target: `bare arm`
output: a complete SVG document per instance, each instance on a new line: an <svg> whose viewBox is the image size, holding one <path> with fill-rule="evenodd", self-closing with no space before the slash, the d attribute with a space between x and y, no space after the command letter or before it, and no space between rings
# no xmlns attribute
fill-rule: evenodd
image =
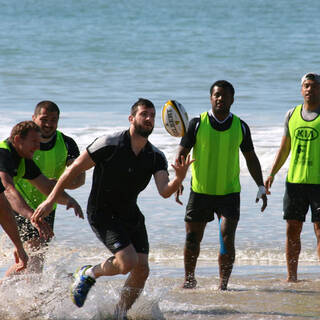
<svg viewBox="0 0 320 320"><path fill-rule="evenodd" d="M10 204L12 209L24 217L28 219L30 219L33 213L33 211L27 204L23 198L20 194L16 189L14 185L13 179L8 173L0 171L0 176L3 186L4 184L5 190L5 195Z"/></svg>
<svg viewBox="0 0 320 320"><path fill-rule="evenodd" d="M271 188L274 178L276 174L281 168L286 161L290 153L291 149L291 138L288 136L283 136L281 142L279 149L274 162L269 176L265 182L265 186L268 194L270 194L269 188L270 189Z"/></svg>
<svg viewBox="0 0 320 320"><path fill-rule="evenodd" d="M42 218L46 216L51 212L53 204L61 199L65 193L64 190L67 186L71 184L75 177L79 176L79 174L93 167L95 164L91 158L86 150L73 162L71 166L67 167L63 174L61 176L48 196L48 197L43 203L39 205L34 214L32 218L33 221L38 221Z"/></svg>
<svg viewBox="0 0 320 320"><path fill-rule="evenodd" d="M51 180L42 174L36 178L28 181L32 184L43 194L48 196L53 189L56 184L56 180ZM71 198L67 193L63 191L59 195L56 200L56 202L60 204L67 205Z"/></svg>
<svg viewBox="0 0 320 320"><path fill-rule="evenodd" d="M81 187L85 182L85 172L81 172L78 176L77 175L71 183L71 184L66 186L66 189L75 189ZM72 159L67 162L67 167L69 167L75 160L76 159Z"/></svg>
<svg viewBox="0 0 320 320"><path fill-rule="evenodd" d="M179 145L177 156L176 155L176 160L181 158L182 155L185 159L189 153L191 149L180 146ZM182 205L182 203L179 198L183 193L184 188L182 183L178 189L175 194L175 198L176 202Z"/></svg>
<svg viewBox="0 0 320 320"><path fill-rule="evenodd" d="M53 232L51 227L45 221L37 223L32 222L31 218L33 214L33 209L30 208L20 194L16 189L14 185L13 178L8 174L4 172L0 171L0 176L2 183L5 188L5 192L4 193L12 209L19 214L26 218L30 220L31 222L38 231L40 235L46 239L53 237Z"/></svg>
<svg viewBox="0 0 320 320"><path fill-rule="evenodd" d="M28 259L28 257L23 247L19 234L14 216L10 206L3 192L0 195L0 223L7 234L13 243L15 247L14 255L16 264L15 271L20 271L26 268Z"/></svg>
<svg viewBox="0 0 320 320"><path fill-rule="evenodd" d="M264 187L263 180L263 179L261 167L259 160L255 152L253 151L249 151L251 152L243 152L249 172L252 177L256 183L258 187L262 187L263 191L264 190L263 185ZM263 203L260 211L264 211L267 206L267 199L265 191L262 192L264 192L261 196ZM256 202L260 201L257 197Z"/></svg>
<svg viewBox="0 0 320 320"><path fill-rule="evenodd" d="M169 180L167 172L163 170L159 171L154 174L156 185L160 195L165 198L169 197L178 190L180 186L186 175L188 169L190 165L194 160L190 160L190 155L188 155L186 159L182 155L180 159L176 159L175 164L171 164L175 171L175 176L170 182Z"/></svg>
<svg viewBox="0 0 320 320"><path fill-rule="evenodd" d="M243 152L249 172L252 177L258 186L262 186L263 184L263 179L262 172L259 160L255 152L253 151L249 151L251 152Z"/></svg>

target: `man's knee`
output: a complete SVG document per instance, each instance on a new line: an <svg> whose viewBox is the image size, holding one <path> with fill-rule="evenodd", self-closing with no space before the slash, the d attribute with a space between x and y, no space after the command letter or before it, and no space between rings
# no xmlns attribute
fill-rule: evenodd
<svg viewBox="0 0 320 320"><path fill-rule="evenodd" d="M296 241L300 239L300 235L302 230L303 222L292 220L287 220L287 228L286 232L288 240L292 240Z"/></svg>
<svg viewBox="0 0 320 320"><path fill-rule="evenodd" d="M200 242L198 238L196 233L194 232L187 232L186 237L186 248L189 250L193 251L198 249L200 245Z"/></svg>
<svg viewBox="0 0 320 320"><path fill-rule="evenodd" d="M119 271L119 273L124 274L126 274L130 272L135 268L137 267L138 263L138 259L137 255L129 255L131 256L121 257L117 257L117 263Z"/></svg>
<svg viewBox="0 0 320 320"><path fill-rule="evenodd" d="M146 280L148 278L150 270L148 264L138 264L132 271L131 273L135 275L135 277L137 277L143 280Z"/></svg>

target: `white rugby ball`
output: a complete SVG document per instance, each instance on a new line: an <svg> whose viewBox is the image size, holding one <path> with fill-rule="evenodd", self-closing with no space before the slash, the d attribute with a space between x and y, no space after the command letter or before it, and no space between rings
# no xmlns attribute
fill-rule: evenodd
<svg viewBox="0 0 320 320"><path fill-rule="evenodd" d="M188 115L183 106L178 102L174 100L168 100L165 104L162 109L162 118L163 124L165 128L169 134L175 137L183 137L185 134L188 127Z"/></svg>

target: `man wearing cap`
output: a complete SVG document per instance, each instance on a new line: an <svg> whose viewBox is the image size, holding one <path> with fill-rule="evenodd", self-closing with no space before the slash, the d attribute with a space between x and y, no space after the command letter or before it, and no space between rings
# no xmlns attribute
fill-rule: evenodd
<svg viewBox="0 0 320 320"><path fill-rule="evenodd" d="M285 118L285 128L280 147L277 154L269 176L265 182L265 186L268 194L276 174L285 162L291 152L291 158L286 180L286 188L283 203L284 218L287 222L286 250L287 268L288 273L287 282L297 282L297 274L299 254L301 249L301 245L300 236L307 212L310 206L312 215L311 219L314 225L314 229L317 240L317 252L320 259L320 160L319 156L320 152L320 75L313 73L308 73L301 78L301 93L304 99L303 103L288 111Z"/></svg>

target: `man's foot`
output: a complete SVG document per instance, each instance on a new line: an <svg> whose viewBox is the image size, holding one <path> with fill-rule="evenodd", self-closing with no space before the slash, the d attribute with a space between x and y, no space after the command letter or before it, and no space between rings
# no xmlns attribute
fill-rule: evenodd
<svg viewBox="0 0 320 320"><path fill-rule="evenodd" d="M219 285L218 290L223 291L227 291L227 285Z"/></svg>
<svg viewBox="0 0 320 320"><path fill-rule="evenodd" d="M194 279L190 279L186 280L185 281L182 287L184 289L193 289L195 288L197 284L197 280L193 278Z"/></svg>
<svg viewBox="0 0 320 320"><path fill-rule="evenodd" d="M115 320L128 320L127 313L127 311L123 310L122 311L118 305L115 308L114 314L113 316Z"/></svg>
<svg viewBox="0 0 320 320"><path fill-rule="evenodd" d="M87 266L84 266L79 269L73 274L74 280L73 284L71 286L71 297L73 302L76 306L81 307L83 306L90 288L94 285L96 281L92 278L86 275L85 276L85 271L93 266L89 265L85 265Z"/></svg>

